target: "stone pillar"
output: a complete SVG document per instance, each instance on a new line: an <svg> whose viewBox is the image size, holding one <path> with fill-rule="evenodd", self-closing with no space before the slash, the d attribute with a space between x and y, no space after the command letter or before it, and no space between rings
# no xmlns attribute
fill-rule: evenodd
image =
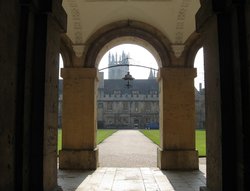
<svg viewBox="0 0 250 191"><path fill-rule="evenodd" d="M160 120L161 142L160 149L158 149L158 167L162 169L171 170L191 170L198 169L198 154L195 148L195 105L194 82L194 78L196 75L196 69L190 68L162 68L159 73L160 91Z"/></svg>
<svg viewBox="0 0 250 191"><path fill-rule="evenodd" d="M19 35L18 31L20 30L19 19L19 15L18 13L19 9L17 1L11 0L7 2L0 1L0 7L2 7L0 13L0 80L0 146L0 178L1 176L0 185L0 190L7 190L11 191L15 190L16 179L15 174L16 157L15 152L19 149L15 147L15 140L22 136L15 137L16 130L17 112L17 103L21 106L20 101L17 96L18 78L17 74L18 72L18 45Z"/></svg>
<svg viewBox="0 0 250 191"><path fill-rule="evenodd" d="M59 0L37 0L21 1L11 0L7 2L0 1L0 7L2 8L0 12L0 75L0 117L0 162L0 190L18 190L22 191L26 190L49 191L57 189L57 101L57 91L58 71L59 63L58 58L60 46L60 33L66 32L66 15Z"/></svg>
<svg viewBox="0 0 250 191"><path fill-rule="evenodd" d="M205 34L203 34L204 38L205 38L203 46L204 48L204 60L206 91L205 99L206 101L206 138L207 160L207 184L212 191L218 190L222 190L222 162L221 127L221 117L220 80L220 74L218 54L218 49L217 22L215 17L212 22L211 20L206 27L208 27Z"/></svg>
<svg viewBox="0 0 250 191"><path fill-rule="evenodd" d="M196 24L197 30L203 35L204 58L206 89L206 127L207 162L207 187L200 190L218 191L216 190L236 190L238 191L249 190L249 164L249 160L244 162L244 155L249 157L249 144L243 141L249 140L249 116L250 111L249 86L249 59L249 15L250 9L249 4L242 1L237 2L226 0L221 1L211 0L201 1L201 7L196 16Z"/></svg>
<svg viewBox="0 0 250 191"><path fill-rule="evenodd" d="M83 170L87 169L89 170L97 168L98 158L98 151L96 147L96 130L97 124L96 113L97 75L97 70L94 68L62 68L63 88L63 96L62 131L62 149L59 156L59 163L60 169L79 169Z"/></svg>

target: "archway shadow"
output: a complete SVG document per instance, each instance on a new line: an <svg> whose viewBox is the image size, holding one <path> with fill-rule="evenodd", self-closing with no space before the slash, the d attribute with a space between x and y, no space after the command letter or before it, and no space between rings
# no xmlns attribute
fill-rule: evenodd
<svg viewBox="0 0 250 191"><path fill-rule="evenodd" d="M180 191L199 191L200 189L200 187L204 187L206 184L206 158L204 157L200 158L199 159L199 170L191 171L161 171L166 177L170 184L173 190Z"/></svg>
<svg viewBox="0 0 250 191"><path fill-rule="evenodd" d="M74 191L82 188L84 191L84 187L83 185L88 182L89 179L94 172L95 171L80 171L62 170L58 169L58 184L62 189L64 191Z"/></svg>

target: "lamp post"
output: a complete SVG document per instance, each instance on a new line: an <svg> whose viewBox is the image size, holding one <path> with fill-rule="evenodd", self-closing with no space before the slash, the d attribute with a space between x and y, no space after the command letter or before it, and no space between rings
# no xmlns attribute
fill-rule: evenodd
<svg viewBox="0 0 250 191"><path fill-rule="evenodd" d="M134 80L134 79L130 73L129 70L126 75L122 78L123 80L127 81L127 84L126 85L128 89L133 86L130 84L130 81Z"/></svg>
<svg viewBox="0 0 250 191"><path fill-rule="evenodd" d="M126 87L128 88L128 89L132 87L131 83L129 82L133 80L134 80L134 79L130 73L129 70L126 75L122 78L123 80L127 81ZM132 126L131 121L131 99L129 102L129 122L130 126Z"/></svg>

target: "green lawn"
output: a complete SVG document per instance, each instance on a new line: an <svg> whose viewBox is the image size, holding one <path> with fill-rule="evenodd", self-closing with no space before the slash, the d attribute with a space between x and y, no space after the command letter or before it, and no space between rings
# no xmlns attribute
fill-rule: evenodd
<svg viewBox="0 0 250 191"><path fill-rule="evenodd" d="M97 144L99 144L100 143L108 137L112 135L113 133L117 131L118 130L102 130L98 129L97 132Z"/></svg>
<svg viewBox="0 0 250 191"><path fill-rule="evenodd" d="M159 132L161 131L157 130L140 130L140 132L141 132L153 142L158 145L160 145L160 134Z"/></svg>
<svg viewBox="0 0 250 191"><path fill-rule="evenodd" d="M101 143L104 140L118 130L97 130L97 144ZM62 146L61 143L62 145L62 130L60 129L58 129L58 150L61 150Z"/></svg>
<svg viewBox="0 0 250 191"><path fill-rule="evenodd" d="M196 130L196 149L198 150L199 154L199 156L206 156L206 131L204 130Z"/></svg>
<svg viewBox="0 0 250 191"><path fill-rule="evenodd" d="M58 148L57 146L59 152L60 149L61 151L62 145L62 130L60 129L58 129L58 146L57 144Z"/></svg>
<svg viewBox="0 0 250 191"><path fill-rule="evenodd" d="M196 130L196 149L198 150L199 154L199 156L206 156L206 143L205 139L206 135L206 131L204 130ZM160 143L160 137L159 130L140 130L142 133L156 144L159 145ZM97 130L97 144L101 143L104 140L118 130ZM61 146L62 140L61 142L62 133L60 128L58 131L58 150L61 150Z"/></svg>
<svg viewBox="0 0 250 191"><path fill-rule="evenodd" d="M198 150L199 154L199 156L206 156L206 141L205 139L206 135L206 131L204 130L196 130L196 149ZM160 137L159 130L140 130L142 133L156 144L159 145L160 143Z"/></svg>

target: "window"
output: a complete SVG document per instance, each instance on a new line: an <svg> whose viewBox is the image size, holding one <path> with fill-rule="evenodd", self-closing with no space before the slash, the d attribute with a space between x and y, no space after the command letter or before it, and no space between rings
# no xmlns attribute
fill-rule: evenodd
<svg viewBox="0 0 250 191"><path fill-rule="evenodd" d="M121 96L121 91L117 90L114 90L114 94L116 98L117 97Z"/></svg>
<svg viewBox="0 0 250 191"><path fill-rule="evenodd" d="M139 111L138 106L139 108L138 103L139 102L135 102L135 112L138 112Z"/></svg>
<svg viewBox="0 0 250 191"><path fill-rule="evenodd" d="M114 121L112 117L109 117L108 120L108 124L111 124L109 125L113 124L113 120Z"/></svg>
<svg viewBox="0 0 250 191"><path fill-rule="evenodd" d="M133 92L132 90L132 95L136 97L137 96L138 98L139 94L139 91L135 90Z"/></svg>
<svg viewBox="0 0 250 191"><path fill-rule="evenodd" d="M146 111L150 111L151 107L151 106L150 102L145 102L145 109Z"/></svg>
<svg viewBox="0 0 250 191"><path fill-rule="evenodd" d="M112 111L113 109L113 103L111 102L107 102L107 109L108 111Z"/></svg>
<svg viewBox="0 0 250 191"><path fill-rule="evenodd" d="M98 108L103 108L103 103L98 103Z"/></svg>
<svg viewBox="0 0 250 191"><path fill-rule="evenodd" d="M123 102L123 109L124 111L128 111L129 107L128 109L128 102Z"/></svg>
<svg viewBox="0 0 250 191"><path fill-rule="evenodd" d="M128 124L129 123L128 118L129 117L124 117L123 119L123 123L126 124Z"/></svg>

